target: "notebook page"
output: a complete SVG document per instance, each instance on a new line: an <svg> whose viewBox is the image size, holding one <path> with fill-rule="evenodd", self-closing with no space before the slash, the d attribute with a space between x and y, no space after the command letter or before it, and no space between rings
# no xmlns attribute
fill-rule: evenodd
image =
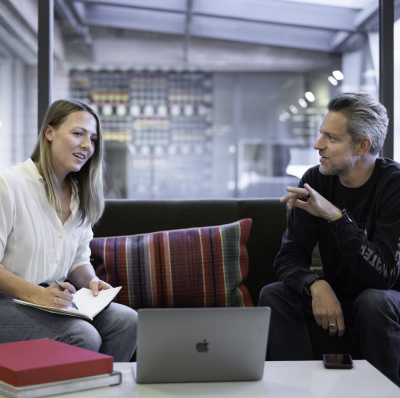
<svg viewBox="0 0 400 398"><path fill-rule="evenodd" d="M78 311L74 310L76 312L82 313L92 317L96 315L108 305L114 298L118 293L122 287L113 288L99 291L99 296L93 296L91 289L81 288L74 296L73 300L77 306L79 310ZM72 308L68 309L72 311Z"/></svg>

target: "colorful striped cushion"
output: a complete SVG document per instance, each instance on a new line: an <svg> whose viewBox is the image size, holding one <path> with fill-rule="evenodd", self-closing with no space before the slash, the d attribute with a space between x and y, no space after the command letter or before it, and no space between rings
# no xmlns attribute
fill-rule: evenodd
<svg viewBox="0 0 400 398"><path fill-rule="evenodd" d="M252 220L246 219L234 223L220 226L168 231L122 237L94 238L90 245L93 258L101 263L96 270L97 276L114 286L124 286L115 300L135 309L143 308L218 307L253 306L248 290L244 285L248 272L248 257L245 245L249 236Z"/></svg>

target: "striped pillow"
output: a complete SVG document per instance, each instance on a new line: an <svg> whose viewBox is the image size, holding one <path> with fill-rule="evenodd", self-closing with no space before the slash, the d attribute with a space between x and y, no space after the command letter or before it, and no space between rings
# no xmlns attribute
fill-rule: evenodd
<svg viewBox="0 0 400 398"><path fill-rule="evenodd" d="M148 234L119 237L95 238L91 242L92 257L100 264L96 270L97 276L114 286L124 286L116 300L135 309L145 308L220 307L253 306L248 290L244 285L248 272L248 257L245 245L249 236L252 220L245 219L231 224L219 226L167 231Z"/></svg>

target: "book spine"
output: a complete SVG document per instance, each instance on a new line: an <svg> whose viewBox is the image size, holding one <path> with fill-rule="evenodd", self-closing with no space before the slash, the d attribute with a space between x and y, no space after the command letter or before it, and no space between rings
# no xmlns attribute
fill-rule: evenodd
<svg viewBox="0 0 400 398"><path fill-rule="evenodd" d="M89 361L79 362L78 357L76 362L68 364L64 364L48 367L44 367L18 372L16 383L11 383L4 379L3 380L8 383L19 387L52 382L98 375L103 374L111 373L113 369L113 357L107 357L105 358L101 358Z"/></svg>

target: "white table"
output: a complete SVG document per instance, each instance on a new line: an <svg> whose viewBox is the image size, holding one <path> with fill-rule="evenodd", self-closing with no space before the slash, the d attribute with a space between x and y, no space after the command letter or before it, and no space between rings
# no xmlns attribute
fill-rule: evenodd
<svg viewBox="0 0 400 398"><path fill-rule="evenodd" d="M265 362L264 378L257 382L211 383L157 384L137 385L134 380L132 363L114 363L114 369L123 372L123 383L118 386L90 390L57 396L67 398L113 398L136 397L140 398L157 397L176 397L180 398L193 397L260 398L303 398L307 397L330 398L361 398L377 397L381 398L400 397L400 389L365 360L355 360L353 369L347 370L325 369L321 361L287 362Z"/></svg>

